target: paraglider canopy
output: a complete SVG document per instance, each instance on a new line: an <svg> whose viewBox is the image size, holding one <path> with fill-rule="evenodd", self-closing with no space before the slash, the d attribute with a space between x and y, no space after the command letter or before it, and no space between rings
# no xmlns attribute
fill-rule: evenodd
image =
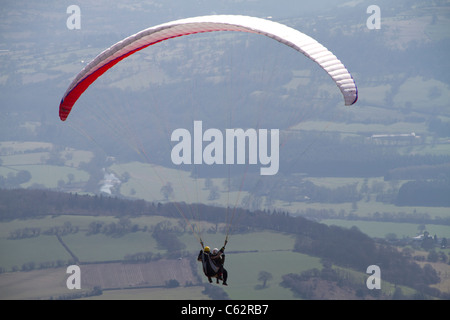
<svg viewBox="0 0 450 320"><path fill-rule="evenodd" d="M143 30L120 41L101 53L82 69L72 82L61 100L59 114L61 120L65 121L75 103L87 88L100 76L119 62L132 54L156 43L173 38L192 34L216 31L236 31L260 34L278 41L302 53L315 62L328 73L343 94L345 105L352 105L357 101L358 95L356 85L351 75L339 59L326 48L315 40L299 31L282 24L260 18L236 15L211 15L178 20L159 25Z"/></svg>

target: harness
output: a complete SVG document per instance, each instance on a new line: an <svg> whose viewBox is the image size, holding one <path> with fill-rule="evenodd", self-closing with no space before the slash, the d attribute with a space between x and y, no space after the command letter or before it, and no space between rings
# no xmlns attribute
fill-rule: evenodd
<svg viewBox="0 0 450 320"><path fill-rule="evenodd" d="M202 256L202 264L203 270L205 274L207 277L211 277L216 276L219 271L219 267L213 262L210 255L208 254L203 253Z"/></svg>

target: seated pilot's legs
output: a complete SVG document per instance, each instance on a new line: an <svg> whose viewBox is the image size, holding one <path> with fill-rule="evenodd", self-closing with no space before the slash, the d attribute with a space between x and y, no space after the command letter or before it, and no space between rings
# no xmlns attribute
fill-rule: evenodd
<svg viewBox="0 0 450 320"><path fill-rule="evenodd" d="M222 272L223 281L223 285L227 285L228 272L227 271L224 267L223 270L223 274Z"/></svg>

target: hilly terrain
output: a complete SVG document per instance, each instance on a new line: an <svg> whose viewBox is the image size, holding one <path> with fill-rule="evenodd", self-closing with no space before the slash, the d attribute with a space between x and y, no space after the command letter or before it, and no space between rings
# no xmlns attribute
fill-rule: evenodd
<svg viewBox="0 0 450 320"><path fill-rule="evenodd" d="M187 267L189 286L179 277L161 276L157 284L147 277L147 268L178 270L174 266L182 255L168 257L152 234L157 225L175 230L189 256L195 256L199 244L189 232L189 221L198 221L220 246L223 241L220 222L229 218L245 253L254 254L254 263L240 273L230 265L230 273L239 273L242 287L224 289L231 299L267 298L334 298L324 294L348 277L348 286L364 283L349 276L354 273L331 257L311 251L307 244L320 240L299 231L258 225L255 231L241 212L262 213L263 220L281 211L286 218L320 222L327 232L336 226L360 230L379 246L392 245L419 265L429 280L407 285L396 296L418 297L444 297L448 289L448 248L441 242L449 238L450 150L450 86L448 54L450 47L450 6L448 1L379 1L381 29L369 29L366 23L370 16L365 1L320 1L307 5L288 0L274 6L272 1L199 1L195 3L157 1L79 2L81 27L74 30L68 28L68 1L4 1L0 8L0 192L30 191L14 201L3 195L1 203L0 266L13 284L34 277L32 271L51 278L39 264L61 268L54 283L60 289L38 297L67 297L65 265L78 261L89 264L89 274L110 270L129 284L91 283L89 290L102 288L104 298L119 286L152 286L150 296L158 296L178 283L179 295L169 291L167 297L205 297L194 261ZM233 32L191 35L159 43L127 58L96 81L80 99L65 123L58 119L58 103L74 76L95 56L118 41L145 28L176 19L209 14L240 14L261 17L288 25L317 39L339 57L355 78L360 96L355 106L345 107L335 83L315 64L292 49L263 36ZM175 165L171 159L171 133L177 129L193 130L194 121L202 121L204 128L280 129L279 172L272 176L260 176L259 165ZM172 209L169 217L150 219L141 211L126 220L131 207L145 203ZM45 191L78 196L47 207L39 195ZM258 279L259 263L266 263L274 277L267 291ZM122 267L125 256L152 252L150 260ZM367 292L355 286L350 292L343 288L337 296L368 297ZM34 298L39 296L22 296L27 286L8 289L9 297ZM81 202L89 198L98 204L67 208L67 202ZM215 218L205 218L199 208L204 205L218 214ZM359 265L357 279L366 279L365 266ZM387 280L394 285L403 285L398 274ZM104 200L117 209L97 210ZM17 205L21 202L34 209L33 214ZM389 289L382 298L392 298L394 290ZM65 224L69 233L56 236ZM222 291L211 293L215 297L226 298ZM276 265L276 260L289 261L285 266ZM100 233L91 234L96 222ZM333 270L323 259L332 259ZM428 265L439 274L438 281ZM273 245L263 240L274 237ZM127 230L136 224L138 232ZM62 243L76 256L75 260ZM259 248L262 242L270 249Z"/></svg>
<svg viewBox="0 0 450 320"><path fill-rule="evenodd" d="M0 279L2 299L70 299L95 296L106 299L111 291L121 291L122 298L155 298L154 294L171 289L176 298L179 288L192 294L185 298L240 299L374 299L448 299L448 279L446 254L432 239L429 246L426 239L416 242L398 243L394 241L374 240L354 227L350 229L322 224L300 217L292 217L284 212L273 212L238 210L239 223L234 225L226 251L227 259L226 267L230 272L230 287L206 284L193 248L200 247L194 236L198 234L210 244L219 244L225 236L227 222L224 208L198 205L197 209L202 219L189 222L194 225L196 232L190 231L179 217L176 208L187 209L187 204L168 203L164 205L134 200L121 200L116 198L78 195L40 190L18 190L1 191L0 196L4 205L1 210L2 226L1 232L2 250L13 253L3 258ZM366 268L376 263L382 266L383 280L381 290L370 290L366 285ZM68 277L65 266L77 264L81 271L81 290L70 290L65 282ZM346 294L339 296L328 295L322 285L334 291L344 290ZM9 212L22 212L21 220L8 220ZM40 198L39 207L32 206L34 198ZM26 260L22 265L6 265Z"/></svg>

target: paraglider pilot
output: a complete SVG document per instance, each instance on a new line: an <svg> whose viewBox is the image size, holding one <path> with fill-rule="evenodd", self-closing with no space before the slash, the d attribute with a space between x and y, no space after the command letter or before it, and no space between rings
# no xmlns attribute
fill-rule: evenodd
<svg viewBox="0 0 450 320"><path fill-rule="evenodd" d="M210 247L207 246L203 247L203 250L200 250L197 260L202 262L203 272L204 270L205 275L210 283L212 283L212 279L214 276L217 280L217 284L221 279L223 285L227 285L227 281L228 275L227 271L224 267L225 258L224 249L225 251L225 246L227 242L226 241L224 245L219 251L216 247L211 253Z"/></svg>

